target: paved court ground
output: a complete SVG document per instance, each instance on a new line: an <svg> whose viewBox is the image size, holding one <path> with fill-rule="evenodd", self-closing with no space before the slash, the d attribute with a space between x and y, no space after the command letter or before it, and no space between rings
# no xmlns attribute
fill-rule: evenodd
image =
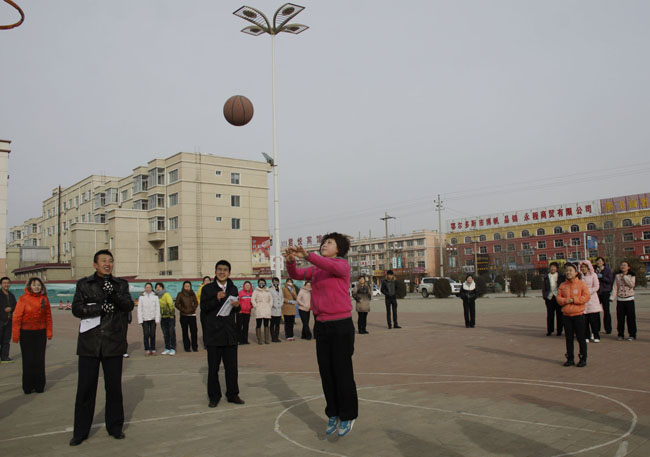
<svg viewBox="0 0 650 457"><path fill-rule="evenodd" d="M368 324L369 335L357 335L354 363L360 400L360 417L348 437L325 437L324 402L316 366L314 341L299 341L239 347L241 407L222 401L216 409L207 408L205 352L149 357L143 355L140 326L131 324L129 334L131 359L125 360L123 383L126 415L125 440L115 441L103 429L104 398L102 389L98 394L95 426L89 439L77 448L68 447L72 427L77 363L75 349L78 322L69 312L54 310L54 337L47 348L47 385L44 394L23 395L20 385L21 363L18 345L12 345L13 364L0 365L0 456L271 456L540 456L650 456L650 294L639 291L637 298L638 341L619 343L614 335L604 335L600 344L590 344L587 368L563 367L564 337L545 336L545 307L540 297L515 298L502 296L478 300L476 329L464 329L460 299L450 298L445 300L413 298L399 302L401 329L386 329L383 301L374 301ZM158 350L163 340L158 328Z"/></svg>

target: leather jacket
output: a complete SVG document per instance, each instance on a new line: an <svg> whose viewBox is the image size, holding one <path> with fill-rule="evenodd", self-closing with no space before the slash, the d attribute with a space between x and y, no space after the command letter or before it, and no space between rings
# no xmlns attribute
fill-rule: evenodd
<svg viewBox="0 0 650 457"><path fill-rule="evenodd" d="M113 286L113 291L108 300L114 305L115 311L108 313L102 313L102 305L104 301L104 293L102 287L104 280L96 274L81 279L77 282L74 298L71 306L73 315L81 319L101 316L100 325L78 335L77 356L104 357L121 356L127 352L127 342L126 338L129 315L134 306L133 300L129 292L129 286L126 280L112 276L109 279Z"/></svg>
<svg viewBox="0 0 650 457"><path fill-rule="evenodd" d="M205 346L236 346L239 340L234 318L239 311L239 305L233 308L228 316L217 316L217 314L230 295L238 299L238 290L234 283L228 278L224 298L220 300L217 298L217 294L221 289L215 280L204 286L201 295L201 321Z"/></svg>

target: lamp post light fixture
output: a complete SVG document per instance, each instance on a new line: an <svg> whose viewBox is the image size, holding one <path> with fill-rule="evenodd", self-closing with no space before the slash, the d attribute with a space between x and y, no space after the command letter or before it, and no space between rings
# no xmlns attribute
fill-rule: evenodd
<svg viewBox="0 0 650 457"><path fill-rule="evenodd" d="M275 62L274 39L277 34L283 32L297 35L308 29L306 25L288 22L305 9L304 7L287 2L275 11L272 24L260 10L247 6L242 6L232 14L254 24L243 28L241 32L255 36L266 34L271 35L271 43L272 99L273 139L273 157L264 156L273 169L274 189L274 233L273 237L274 255L274 275L281 279L282 267L279 214L278 171L276 108L275 79Z"/></svg>

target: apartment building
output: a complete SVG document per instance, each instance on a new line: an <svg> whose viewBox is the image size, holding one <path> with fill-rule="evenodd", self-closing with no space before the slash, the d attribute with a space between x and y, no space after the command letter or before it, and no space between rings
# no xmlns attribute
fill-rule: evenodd
<svg viewBox="0 0 650 457"><path fill-rule="evenodd" d="M54 189L51 196L43 202L40 245L50 248L50 264L69 264L71 279L92 274L93 253L101 249L110 249L116 258L115 275L144 278L195 278L214 273L214 265L218 259L227 259L232 263L234 275L253 275L252 238L269 237L268 218L268 173L271 167L265 162L235 159L202 154L181 152L164 159L156 159L134 169L132 174L123 178L92 175L69 187Z"/></svg>
<svg viewBox="0 0 650 457"><path fill-rule="evenodd" d="M40 246L41 240L41 227L42 217L37 217L35 218L31 218L27 220L21 225L11 227L9 233L9 241L8 246L9 248L25 246L34 247Z"/></svg>

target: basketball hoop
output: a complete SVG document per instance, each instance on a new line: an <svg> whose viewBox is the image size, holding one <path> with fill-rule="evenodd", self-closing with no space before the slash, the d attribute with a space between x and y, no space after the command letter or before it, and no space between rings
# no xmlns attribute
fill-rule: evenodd
<svg viewBox="0 0 650 457"><path fill-rule="evenodd" d="M6 30L14 28L19 26L24 22L25 16L23 11L22 10L14 1L10 0L4 0L4 2L8 4L14 8L18 11L21 17L19 21L13 24L7 25L0 25L0 30Z"/></svg>

